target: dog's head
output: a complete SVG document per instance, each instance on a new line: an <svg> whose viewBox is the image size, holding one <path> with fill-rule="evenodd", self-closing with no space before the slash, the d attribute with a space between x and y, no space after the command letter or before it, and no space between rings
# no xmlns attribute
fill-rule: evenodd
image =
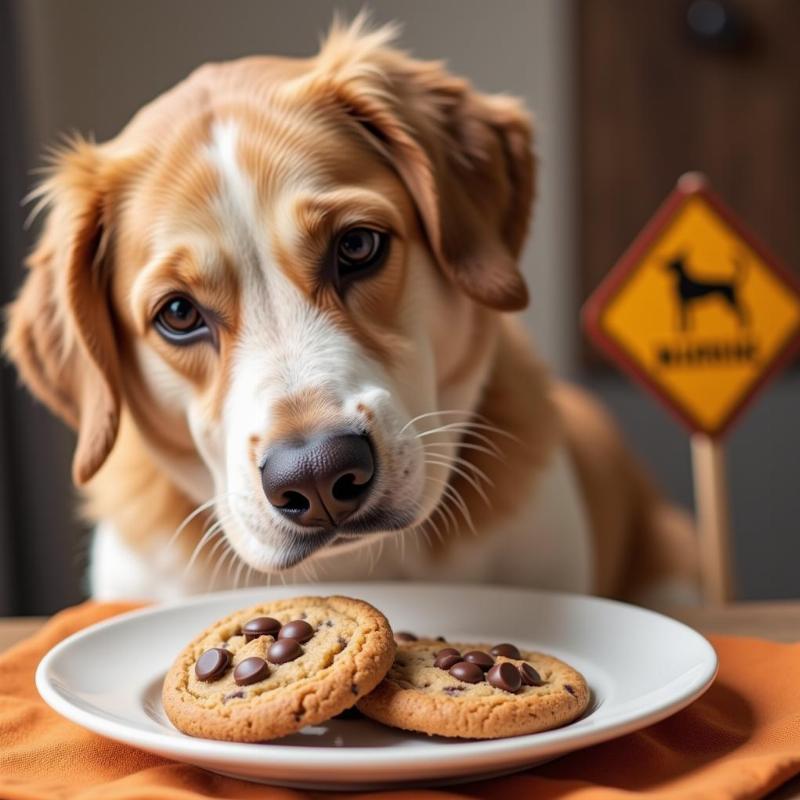
<svg viewBox="0 0 800 800"><path fill-rule="evenodd" d="M349 27L335 26L318 56L308 60L257 58L204 67L141 111L118 137L102 146L78 140L59 153L39 195L48 215L22 293L10 309L6 348L33 392L79 432L73 467L75 482L85 484L101 468L114 446L121 417L128 415L159 463L196 503L213 497L231 545L244 560L261 571L285 568L324 548L418 525L441 500L460 437L423 438L420 434L452 421L458 434L462 418L445 414L475 407L495 339L497 310L519 309L528 297L516 264L528 225L533 179L529 120L514 99L482 95L435 63L419 62L388 46L388 31L366 31L361 20Z"/></svg>
<svg viewBox="0 0 800 800"><path fill-rule="evenodd" d="M681 252L664 261L664 269L679 276L686 272L686 258L684 253Z"/></svg>

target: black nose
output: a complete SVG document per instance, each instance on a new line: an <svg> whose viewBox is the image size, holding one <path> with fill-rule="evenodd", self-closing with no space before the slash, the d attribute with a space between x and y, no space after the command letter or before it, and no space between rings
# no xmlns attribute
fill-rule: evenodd
<svg viewBox="0 0 800 800"><path fill-rule="evenodd" d="M303 526L331 528L341 524L361 506L368 495L375 470L372 448L366 436L350 433L321 435L303 442L283 442L271 448L262 467L262 484L265 494L271 505L287 517Z"/></svg>

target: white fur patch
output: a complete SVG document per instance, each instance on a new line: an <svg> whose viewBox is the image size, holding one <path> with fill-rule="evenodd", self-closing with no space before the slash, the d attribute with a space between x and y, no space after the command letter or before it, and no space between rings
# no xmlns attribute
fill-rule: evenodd
<svg viewBox="0 0 800 800"><path fill-rule="evenodd" d="M240 268L253 265L264 251L259 245L264 243L264 223L258 219L258 200L255 186L242 168L237 155L238 131L236 123L231 120L216 122L212 128L207 154L221 178L221 190L214 200L215 209L227 252L234 255Z"/></svg>
<svg viewBox="0 0 800 800"><path fill-rule="evenodd" d="M88 575L89 587L93 599L104 601L121 600L166 600L178 598L207 589L201 576L183 576L184 565L176 549L169 550L165 544L169 537L166 531L163 539L154 539L157 545L149 554L131 550L110 524L100 523L95 529L92 540Z"/></svg>

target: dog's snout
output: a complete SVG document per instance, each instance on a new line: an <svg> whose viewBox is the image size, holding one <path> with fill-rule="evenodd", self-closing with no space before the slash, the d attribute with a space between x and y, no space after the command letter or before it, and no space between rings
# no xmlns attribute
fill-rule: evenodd
<svg viewBox="0 0 800 800"><path fill-rule="evenodd" d="M301 442L283 442L271 447L261 469L263 490L270 504L282 514L303 526L329 529L342 523L362 505L369 493L375 471L373 450L367 436L351 433L329 433Z"/></svg>

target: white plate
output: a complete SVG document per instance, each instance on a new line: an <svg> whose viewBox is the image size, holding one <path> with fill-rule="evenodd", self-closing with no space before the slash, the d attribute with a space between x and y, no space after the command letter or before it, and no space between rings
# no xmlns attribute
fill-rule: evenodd
<svg viewBox="0 0 800 800"><path fill-rule="evenodd" d="M400 784L454 782L521 769L652 724L685 707L711 684L718 668L716 654L704 637L672 619L628 605L589 597L482 586L361 583L261 588L211 594L119 616L73 635L52 649L37 667L36 686L46 702L65 717L97 733L160 755L244 779L303 788L372 788ZM408 734L365 720L335 720L268 744L238 744L189 737L176 731L165 717L160 700L161 681L175 656L190 639L218 618L246 606L276 598L304 594L342 594L363 598L384 611L395 629L465 641L507 641L561 657L585 674L594 698L588 712L576 722L554 731L490 741L458 740Z"/></svg>

